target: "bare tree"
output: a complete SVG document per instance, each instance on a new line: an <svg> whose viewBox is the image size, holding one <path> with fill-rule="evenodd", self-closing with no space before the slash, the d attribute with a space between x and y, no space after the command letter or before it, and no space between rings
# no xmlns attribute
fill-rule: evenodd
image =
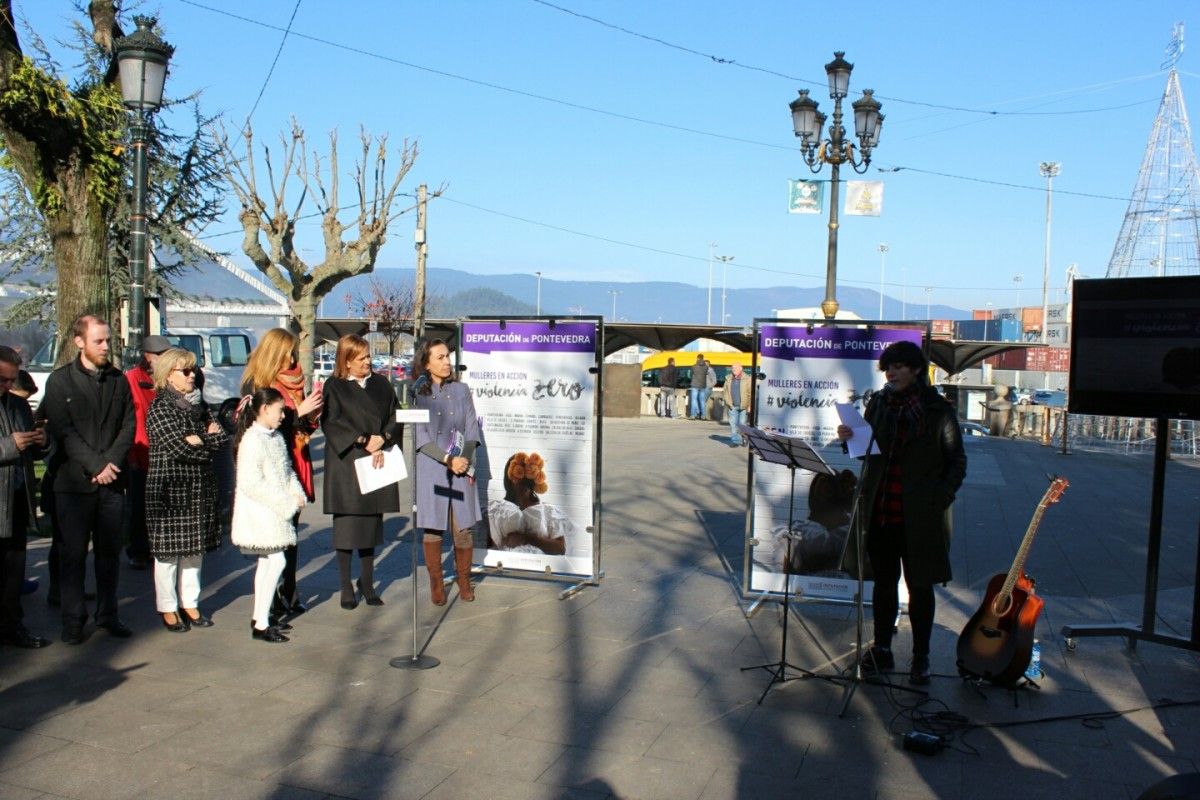
<svg viewBox="0 0 1200 800"><path fill-rule="evenodd" d="M396 345L404 333L412 336L416 311L416 288L409 282L388 280L373 274L366 291L346 296L347 307L351 313L358 314L375 323L374 328L386 337L389 347L389 355L395 356ZM435 313L440 304L440 298L435 295L426 297L426 311Z"/></svg>
<svg viewBox="0 0 1200 800"><path fill-rule="evenodd" d="M242 205L239 217L244 233L242 250L286 297L300 339L301 363L307 380L311 380L317 304L340 282L357 275L372 272L392 220L412 209L411 205L393 214L392 209L401 183L419 155L416 142L405 141L399 152L400 163L389 178L387 136L374 138L362 130L353 187L357 203L341 207L337 132L330 133L329 156L325 162L314 152L309 156L304 130L293 120L290 135L281 135L282 156L274 159L268 147L262 150L270 202L264 201L256 168L253 133L248 125L242 133L244 150L237 154L223 131L220 135L226 157L226 177ZM306 201L311 195L320 215L324 247L323 262L314 265L307 264L295 247L296 224ZM287 196L291 179L299 181L294 206L289 209ZM338 218L345 209L354 209L357 216L347 225Z"/></svg>

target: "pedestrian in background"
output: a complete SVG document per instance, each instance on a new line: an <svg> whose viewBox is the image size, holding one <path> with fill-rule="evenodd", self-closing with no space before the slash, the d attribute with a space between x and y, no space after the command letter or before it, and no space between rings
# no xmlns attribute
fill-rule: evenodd
<svg viewBox="0 0 1200 800"><path fill-rule="evenodd" d="M145 496L147 475L149 470L149 446L147 432L147 415L155 394L155 381L152 371L155 360L171 346L169 340L159 335L150 335L143 338L142 356L138 363L124 372L129 383L134 407L136 427L134 438L127 461L128 484L125 513L126 537L126 552L130 567L136 570L148 569L151 556L147 529Z"/></svg>
<svg viewBox="0 0 1200 800"><path fill-rule="evenodd" d="M688 418L696 420L703 418L710 390L707 388L708 384L710 367L702 355L698 355L695 363L692 368L688 392L689 398Z"/></svg>
<svg viewBox="0 0 1200 800"><path fill-rule="evenodd" d="M752 379L743 372L743 366L739 363L733 363L730 373L726 378L723 388L723 400L731 433L730 442L731 447L740 447L744 441L739 429L740 425L746 424L748 410L750 405L752 385Z"/></svg>

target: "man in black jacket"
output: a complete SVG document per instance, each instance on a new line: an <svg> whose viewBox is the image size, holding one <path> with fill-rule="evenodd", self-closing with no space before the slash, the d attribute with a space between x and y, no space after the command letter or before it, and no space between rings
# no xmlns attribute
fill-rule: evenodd
<svg viewBox="0 0 1200 800"><path fill-rule="evenodd" d="M55 473L54 488L62 538L59 566L63 627L62 640L69 644L81 644L87 615L83 597L85 567L89 538L93 547L97 588L96 626L119 638L127 638L132 632L118 619L116 593L121 542L125 481L122 471L137 428L129 383L109 362L109 325L94 315L82 315L71 328L80 354L70 363L54 371L48 379L44 399L49 431L56 445L51 468Z"/></svg>

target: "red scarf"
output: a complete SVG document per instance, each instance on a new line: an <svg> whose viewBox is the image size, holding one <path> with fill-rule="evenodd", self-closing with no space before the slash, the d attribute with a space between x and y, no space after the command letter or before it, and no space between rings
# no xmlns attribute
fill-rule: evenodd
<svg viewBox="0 0 1200 800"><path fill-rule="evenodd" d="M289 445L293 468L310 502L315 500L312 459L309 448L309 441L315 427L309 419L299 417L296 411L305 398L303 389L304 379L301 367L297 364L278 373L274 387L280 391L283 396L286 408L292 412L286 416L281 431Z"/></svg>

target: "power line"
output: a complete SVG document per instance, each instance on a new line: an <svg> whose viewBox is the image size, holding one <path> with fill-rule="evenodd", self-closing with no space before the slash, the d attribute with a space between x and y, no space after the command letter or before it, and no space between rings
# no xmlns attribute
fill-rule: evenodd
<svg viewBox="0 0 1200 800"><path fill-rule="evenodd" d="M261 86L255 101L250 111L247 115L247 124L251 120L262 98L266 88L272 76L286 42L302 0L296 0L292 13L282 37L273 60Z"/></svg>
<svg viewBox="0 0 1200 800"><path fill-rule="evenodd" d="M292 30L290 35L330 47L447 78L524 97L605 116L651 126L729 141L792 152L792 147L711 132L603 109L477 79L462 75L417 64L387 55ZM284 31L284 28L200 3L195 0L178 0L184 4L271 30Z"/></svg>
<svg viewBox="0 0 1200 800"><path fill-rule="evenodd" d="M827 86L827 81L816 81L787 74L768 68L742 63L734 59L704 52L611 23L601 19L543 0L530 0L535 3L552 9L655 44L704 58L716 64L727 65L815 86ZM876 94L876 99L943 110L977 114L993 117L1008 116L1054 116L1104 112L1128 108L1129 105L1062 111L1006 111L965 107L919 101ZM1064 91L1070 93L1093 87L1081 87ZM1151 73L1134 79L1139 80L1159 73ZM1022 102L1017 100L1008 102Z"/></svg>

